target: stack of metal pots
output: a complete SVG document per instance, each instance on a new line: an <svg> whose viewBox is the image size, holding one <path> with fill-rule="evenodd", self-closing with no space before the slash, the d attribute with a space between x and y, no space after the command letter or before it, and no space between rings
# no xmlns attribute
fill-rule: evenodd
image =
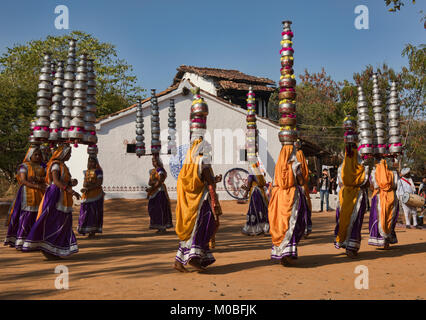
<svg viewBox="0 0 426 320"><path fill-rule="evenodd" d="M249 163L253 163L257 162L256 151L257 153L256 140L257 136L256 113L255 95L252 90L252 87L249 87L249 91L247 95L248 96L247 101L247 116L246 118L247 124L246 141L247 159Z"/></svg>
<svg viewBox="0 0 426 320"><path fill-rule="evenodd" d="M50 119L50 130L49 141L52 143L58 143L61 139L61 131L60 131L62 119L62 105L63 95L64 73L64 61L58 61L56 70L54 73L54 77L52 93L53 93L51 110Z"/></svg>
<svg viewBox="0 0 426 320"><path fill-rule="evenodd" d="M376 72L373 75L373 112L374 116L375 132L373 144L374 144L374 148L373 153L378 157L387 153L386 138L386 122L385 115L383 112L383 110L378 81L378 76Z"/></svg>
<svg viewBox="0 0 426 320"><path fill-rule="evenodd" d="M76 74L76 78L74 84L73 104L73 108L71 113L72 119L70 124L69 135L69 139L73 141L76 144L83 142L84 136L84 131L85 123L84 119L85 115L85 109L87 105L87 54L83 54L79 57L79 61Z"/></svg>
<svg viewBox="0 0 426 320"><path fill-rule="evenodd" d="M155 89L151 89L151 153L154 154L159 154L161 150L160 129L160 121L159 112L158 101L156 96Z"/></svg>
<svg viewBox="0 0 426 320"><path fill-rule="evenodd" d="M349 145L350 144L356 144L358 140L358 137L356 131L356 124L355 120L352 117L348 116L344 119L343 127L345 131L344 134L344 140L345 144Z"/></svg>
<svg viewBox="0 0 426 320"><path fill-rule="evenodd" d="M388 146L388 150L389 154L393 155L397 155L402 153L402 148L400 126L400 110L398 94L396 85L396 81L392 81L389 97L387 101L388 111L388 125L389 129L388 131L389 135Z"/></svg>
<svg viewBox="0 0 426 320"><path fill-rule="evenodd" d="M69 43L69 47L65 70L64 81L63 85L64 89L63 94L64 98L62 102L62 113L61 132L61 136L62 140L67 141L69 138L69 131L71 124L71 114L73 102L73 93L75 77L75 60L76 44L76 40L71 39Z"/></svg>
<svg viewBox="0 0 426 320"><path fill-rule="evenodd" d="M84 127L85 134L83 140L85 144L88 144L88 154L95 154L95 151L97 151L96 144L98 140L96 133L96 128L95 124L96 120L96 108L97 110L96 102L97 104L96 95L96 77L94 69L94 59L88 59L87 62L87 105L85 109L84 122L85 122Z"/></svg>
<svg viewBox="0 0 426 320"><path fill-rule="evenodd" d="M373 154L373 133L369 119L370 119L369 112L368 104L362 88L361 86L358 86L358 99L357 103L358 123L359 143L358 152L363 156L369 156Z"/></svg>
<svg viewBox="0 0 426 320"><path fill-rule="evenodd" d="M176 144L176 118L175 107L175 103L174 99L170 99L170 103L168 117L169 115L168 124L168 153L171 154L176 154L177 147Z"/></svg>
<svg viewBox="0 0 426 320"><path fill-rule="evenodd" d="M142 99L139 99L136 108L136 148L135 152L138 157L144 156L146 152L144 140L144 125L142 105Z"/></svg>
<svg viewBox="0 0 426 320"><path fill-rule="evenodd" d="M39 77L38 91L37 94L37 105L38 107L36 113L37 118L35 122L32 134L33 138L30 138L30 142L35 143L43 143L48 141L50 132L49 133L50 119L50 110L52 94L52 79L51 60L49 54L45 54L43 60L43 66L41 69L41 73Z"/></svg>
<svg viewBox="0 0 426 320"><path fill-rule="evenodd" d="M293 55L294 51L292 45L293 32L291 30L292 21L283 21L282 42L281 40L282 49L280 50L281 58L281 75L279 83L280 90L279 95L279 112L281 116L279 121L280 125L279 139L282 145L292 145L297 141L296 116L296 90L295 92L296 82L293 68Z"/></svg>
<svg viewBox="0 0 426 320"><path fill-rule="evenodd" d="M204 136L206 130L206 126L208 113L208 106L203 99L200 94L200 88L198 87L192 88L193 98L190 114L190 124L191 140L195 139L198 137Z"/></svg>

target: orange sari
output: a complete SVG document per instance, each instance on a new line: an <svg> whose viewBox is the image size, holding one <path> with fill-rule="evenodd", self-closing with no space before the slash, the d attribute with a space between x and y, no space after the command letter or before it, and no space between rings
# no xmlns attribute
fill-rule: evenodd
<svg viewBox="0 0 426 320"><path fill-rule="evenodd" d="M293 145L284 145L281 150L277 163L275 167L274 184L272 188L272 193L268 208L268 215L272 240L273 245L277 247L287 245L283 243L284 239L288 240L286 235L290 228L291 223L296 213L295 205L297 205L296 186L296 180L292 165L294 160L292 160L293 149Z"/></svg>

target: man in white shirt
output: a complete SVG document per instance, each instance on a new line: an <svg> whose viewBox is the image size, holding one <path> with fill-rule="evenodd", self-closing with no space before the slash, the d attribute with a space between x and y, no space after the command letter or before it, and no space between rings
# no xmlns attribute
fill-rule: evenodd
<svg viewBox="0 0 426 320"><path fill-rule="evenodd" d="M401 178L398 182L397 192L397 196L399 199L403 209L406 223L406 227L409 229L411 228L410 217L411 216L413 221L413 225L415 228L419 228L417 225L417 212L415 207L410 207L403 203L402 198L405 193L414 194L416 193L416 189L413 181L410 176L410 168L405 168L401 170Z"/></svg>

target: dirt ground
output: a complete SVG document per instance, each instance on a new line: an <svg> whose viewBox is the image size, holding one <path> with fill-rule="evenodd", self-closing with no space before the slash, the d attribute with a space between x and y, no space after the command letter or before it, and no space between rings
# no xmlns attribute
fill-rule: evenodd
<svg viewBox="0 0 426 320"><path fill-rule="evenodd" d="M110 200L105 202L104 233L93 240L77 235L80 252L60 261L48 262L40 252L22 253L5 246L0 246L0 299L218 299L415 299L426 299L426 229L421 230L397 228L398 243L387 252L367 245L368 233L368 212L364 218L363 239L358 260L350 260L342 250L336 250L333 245L334 212L313 213L313 232L308 239L301 240L298 247L299 258L294 267L284 267L269 260L271 240L268 236L250 237L241 234L240 230L245 221L246 204L238 204L234 201L222 201L223 215L214 254L217 261L204 273L191 272L183 275L171 268L178 245L177 237L173 230L164 235L157 235L148 228L147 200ZM67 266L69 271L69 290L55 290L55 267L60 264ZM354 283L357 276L354 269L360 265L368 267L368 289L356 289ZM1 216L0 237L4 239L6 232ZM75 209L73 222L76 227L78 207Z"/></svg>

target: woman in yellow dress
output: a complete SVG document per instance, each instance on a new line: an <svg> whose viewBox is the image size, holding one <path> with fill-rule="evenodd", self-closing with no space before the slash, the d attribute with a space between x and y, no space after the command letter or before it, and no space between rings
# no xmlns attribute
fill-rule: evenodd
<svg viewBox="0 0 426 320"><path fill-rule="evenodd" d="M206 126L206 119L208 112L208 108L206 102L201 98L199 88L195 88L194 92L194 98L191 109L191 145L188 151L177 181L176 232L179 238L179 246L175 260L174 268L181 272L189 272L185 267L188 264L198 271L202 271L209 265L215 262L209 243L213 240L219 224L219 216L222 214L215 188L217 180L214 175L210 163L209 145L203 140L203 136Z"/></svg>
<svg viewBox="0 0 426 320"><path fill-rule="evenodd" d="M14 201L9 212L8 222L7 220L8 228L5 244L20 250L30 231L36 220L38 209L43 197L46 186L45 180L46 172L42 165L42 154L39 146L31 146L26 155L23 162L18 168L18 172L16 177L20 186Z"/></svg>
<svg viewBox="0 0 426 320"><path fill-rule="evenodd" d="M72 228L73 195L79 200L80 195L71 188L77 184L77 179L72 179L68 168L65 163L71 156L71 147L68 145L61 145L55 151L47 165L46 174L46 182L49 186L47 188L41 203L39 207L37 219L23 245L22 251L28 251L41 250L44 255L49 259L56 259L62 257L68 256L74 253L78 252L78 248L76 238Z"/></svg>
<svg viewBox="0 0 426 320"><path fill-rule="evenodd" d="M103 171L99 164L97 157L89 157L87 170L84 173L84 180L81 199L81 203L78 227L78 233L84 235L88 233L90 237L94 237L96 233L102 233L103 223L103 215L104 193L102 188L103 178Z"/></svg>

